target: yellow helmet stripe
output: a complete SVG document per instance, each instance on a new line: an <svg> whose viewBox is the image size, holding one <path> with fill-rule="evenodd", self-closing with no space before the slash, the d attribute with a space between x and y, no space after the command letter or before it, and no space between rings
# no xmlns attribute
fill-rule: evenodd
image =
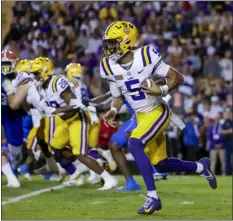
<svg viewBox="0 0 233 221"><path fill-rule="evenodd" d="M143 65L144 67L152 63L149 51L149 46L146 46L141 49L141 53L143 61Z"/></svg>
<svg viewBox="0 0 233 221"><path fill-rule="evenodd" d="M52 89L54 93L57 92L57 83L58 79L62 77L63 76L59 76L55 78L54 79L52 83Z"/></svg>
<svg viewBox="0 0 233 221"><path fill-rule="evenodd" d="M114 75L111 69L109 62L109 61L106 57L104 58L103 59L101 62L102 67L106 75Z"/></svg>

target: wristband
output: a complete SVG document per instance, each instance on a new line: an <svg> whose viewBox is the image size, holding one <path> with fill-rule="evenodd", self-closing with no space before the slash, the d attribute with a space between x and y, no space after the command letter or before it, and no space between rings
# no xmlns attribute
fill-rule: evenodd
<svg viewBox="0 0 233 221"><path fill-rule="evenodd" d="M113 111L114 111L115 115L116 115L118 111L117 108L113 107L112 106L110 110Z"/></svg>
<svg viewBox="0 0 233 221"><path fill-rule="evenodd" d="M168 85L162 85L164 86L160 86L161 92L162 90L162 95L160 96L166 96L168 93L169 88Z"/></svg>

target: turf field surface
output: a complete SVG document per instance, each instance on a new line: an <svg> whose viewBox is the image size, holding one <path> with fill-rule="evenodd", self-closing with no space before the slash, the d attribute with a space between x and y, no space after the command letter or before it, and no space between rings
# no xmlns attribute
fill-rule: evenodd
<svg viewBox="0 0 233 221"><path fill-rule="evenodd" d="M163 209L150 216L137 215L137 209L145 203L144 199L138 195L145 194L145 189L141 177L136 177L137 181L143 186L143 191L131 193L117 192L113 190L101 192L96 189L101 185L86 185L79 187L74 186L70 187L62 187L54 190L50 188L62 185L56 182L45 181L42 176L33 176L31 181L26 181L21 177L22 188L18 189L11 189L6 186L6 180L2 176L2 203L7 204L2 206L2 220L47 220L51 219L56 220L126 220L134 220L132 219L143 220L147 219L154 220L183 220L187 219L192 220L232 220L232 177L228 177L218 176L218 187L215 191L211 189L203 177L195 176L170 176L168 180L156 182L157 190L162 201ZM35 196L30 196L31 192L47 189L45 192ZM124 179L119 175L120 185L124 185ZM29 194L30 197L21 200L21 195ZM15 202L8 201L16 198L19 197L19 201Z"/></svg>

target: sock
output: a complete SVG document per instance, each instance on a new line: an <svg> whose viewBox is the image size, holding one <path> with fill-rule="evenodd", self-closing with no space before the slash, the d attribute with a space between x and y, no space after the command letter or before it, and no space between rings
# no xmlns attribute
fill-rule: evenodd
<svg viewBox="0 0 233 221"><path fill-rule="evenodd" d="M126 186L127 184L130 185L128 184L132 185L136 185L136 183L135 179L131 176L131 177L126 178Z"/></svg>
<svg viewBox="0 0 233 221"><path fill-rule="evenodd" d="M49 157L45 157L46 161L46 167L49 172L57 172L58 170L56 162L54 158L52 157L47 158Z"/></svg>
<svg viewBox="0 0 233 221"><path fill-rule="evenodd" d="M173 157L169 158L168 158L160 162L156 165L157 170L162 173L165 172L196 172L197 170L197 164L196 162L188 161L183 161L177 158L171 158Z"/></svg>
<svg viewBox="0 0 233 221"><path fill-rule="evenodd" d="M14 174L9 163L5 163L7 164L2 165L2 171L5 176L8 176L9 174L14 175Z"/></svg>
<svg viewBox="0 0 233 221"><path fill-rule="evenodd" d="M76 170L75 166L71 163L68 163L64 168L70 176L71 175L76 171Z"/></svg>
<svg viewBox="0 0 233 221"><path fill-rule="evenodd" d="M155 190L151 191L147 191L147 196L152 197L158 199L157 191Z"/></svg>
<svg viewBox="0 0 233 221"><path fill-rule="evenodd" d="M156 189L153 177L153 172L152 167L148 158L144 151L145 145L139 140L135 138L130 138L128 142L128 146L130 151L134 158L140 172L143 178L147 188L147 191L152 191Z"/></svg>
<svg viewBox="0 0 233 221"><path fill-rule="evenodd" d="M196 165L197 163L197 167L196 171L197 173L201 173L204 169L203 165L201 163L197 162Z"/></svg>
<svg viewBox="0 0 233 221"><path fill-rule="evenodd" d="M91 147L88 147L88 152L89 156L90 156L96 160L100 158L99 154L98 154L97 150Z"/></svg>

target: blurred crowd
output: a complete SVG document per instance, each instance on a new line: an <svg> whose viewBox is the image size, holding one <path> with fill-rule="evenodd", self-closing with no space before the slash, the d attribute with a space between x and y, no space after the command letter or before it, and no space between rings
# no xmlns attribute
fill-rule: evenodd
<svg viewBox="0 0 233 221"><path fill-rule="evenodd" d="M168 143L168 151L171 156L179 156L189 160L197 160L200 155L209 155L216 166L219 157L221 167L220 168L222 174L232 174L232 148L233 144L232 137L232 50L232 18L233 6L232 2L198 2L191 0L176 2L116 2L112 1L104 2L86 2L82 4L75 2L24 2L17 2L14 8L14 17L11 29L4 43L4 49L12 50L20 59L26 58L31 59L41 56L45 56L52 59L56 67L56 73L62 73L66 65L71 62L78 62L85 66L85 81L93 97L108 92L108 84L101 80L99 73L99 62L103 55L102 50L102 37L105 29L112 22L118 20L126 20L132 22L138 27L141 37L141 44L152 44L163 57L165 62L177 69L184 75L185 83L172 95L171 108L185 121L186 127L182 134L172 124L167 131ZM100 146L106 146L109 137L113 132L101 125Z"/></svg>

